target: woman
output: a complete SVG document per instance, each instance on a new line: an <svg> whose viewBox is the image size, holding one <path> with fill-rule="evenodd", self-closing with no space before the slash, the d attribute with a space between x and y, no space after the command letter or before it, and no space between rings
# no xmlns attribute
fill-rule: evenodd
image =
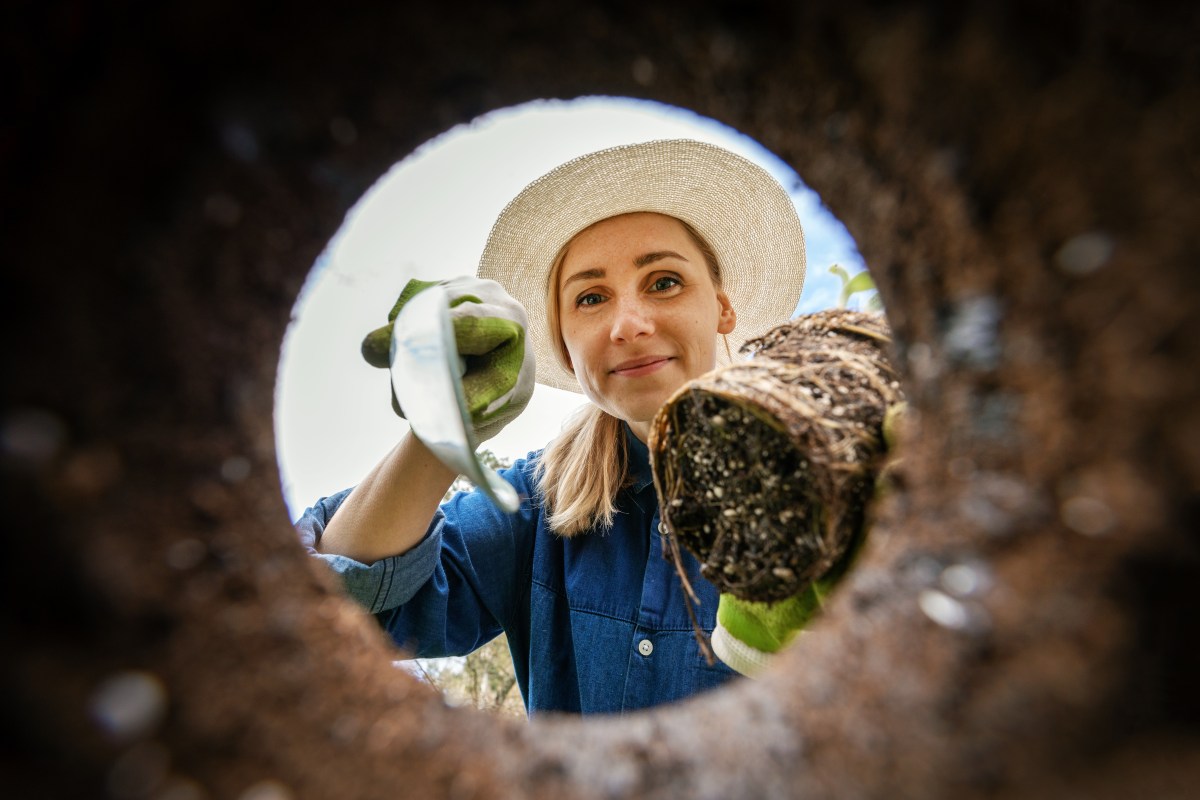
<svg viewBox="0 0 1200 800"><path fill-rule="evenodd" d="M373 612L398 644L422 657L463 654L506 632L520 689L528 711L620 712L671 701L720 685L735 674L722 664L709 665L698 649L674 565L663 558L646 441L654 413L678 387L727 360L741 342L790 317L800 295L805 265L802 229L788 194L764 170L721 148L684 139L617 147L572 160L531 184L501 213L485 247L477 279L456 279L455 293L473 302L455 305L526 324L541 383L582 392L590 402L550 444L502 473L523 499L516 515L501 513L480 493L460 494L438 508L438 502L455 476L409 435L355 488L319 501L296 523L307 545L341 574L351 595ZM500 404L478 421L477 434L492 435L525 406L530 358ZM698 598L701 625L713 629L718 596L686 553L685 566Z"/></svg>

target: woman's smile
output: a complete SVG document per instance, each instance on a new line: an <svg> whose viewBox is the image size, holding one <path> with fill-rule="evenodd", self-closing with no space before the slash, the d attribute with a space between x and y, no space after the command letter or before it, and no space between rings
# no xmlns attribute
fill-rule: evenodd
<svg viewBox="0 0 1200 800"><path fill-rule="evenodd" d="M635 378L653 374L665 367L673 360L670 356L648 356L646 357L633 359L623 362L612 369L611 373L622 377Z"/></svg>

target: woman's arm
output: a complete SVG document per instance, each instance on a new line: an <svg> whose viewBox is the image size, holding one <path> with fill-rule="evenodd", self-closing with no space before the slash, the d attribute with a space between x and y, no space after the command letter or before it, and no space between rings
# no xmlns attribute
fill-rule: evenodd
<svg viewBox="0 0 1200 800"><path fill-rule="evenodd" d="M410 299L436 285L447 303L458 352L476 356L473 367L461 378L476 442L481 444L521 413L532 394L535 377L534 349L525 347L526 311L495 281L466 276L438 282L409 280L388 317L390 322L367 335L361 353L372 366L391 368L390 350L394 322ZM411 432L354 488L328 523L315 548L322 555L340 555L368 565L405 553L422 542L441 500L457 474L442 464Z"/></svg>
<svg viewBox="0 0 1200 800"><path fill-rule="evenodd" d="M408 432L354 489L328 523L317 545L318 551L325 554L340 554L366 564L406 552L422 540L442 498L457 474L445 466L412 434Z"/></svg>

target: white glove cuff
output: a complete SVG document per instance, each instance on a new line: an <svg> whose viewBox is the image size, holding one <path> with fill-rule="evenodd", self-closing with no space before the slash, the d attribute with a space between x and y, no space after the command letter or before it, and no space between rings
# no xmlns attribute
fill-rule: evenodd
<svg viewBox="0 0 1200 800"><path fill-rule="evenodd" d="M737 639L718 623L712 634L711 643L715 654L730 668L748 677L754 677L763 671L774 654L759 650Z"/></svg>

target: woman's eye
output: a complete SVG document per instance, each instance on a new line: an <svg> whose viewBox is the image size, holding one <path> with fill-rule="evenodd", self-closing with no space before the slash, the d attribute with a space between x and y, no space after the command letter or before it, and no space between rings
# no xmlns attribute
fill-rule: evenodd
<svg viewBox="0 0 1200 800"><path fill-rule="evenodd" d="M577 299L576 304L578 306L586 306L595 305L603 301L603 297L596 293L590 293L581 296Z"/></svg>
<svg viewBox="0 0 1200 800"><path fill-rule="evenodd" d="M681 282L676 278L668 276L663 276L656 279L652 286L653 291L665 291L681 284Z"/></svg>

